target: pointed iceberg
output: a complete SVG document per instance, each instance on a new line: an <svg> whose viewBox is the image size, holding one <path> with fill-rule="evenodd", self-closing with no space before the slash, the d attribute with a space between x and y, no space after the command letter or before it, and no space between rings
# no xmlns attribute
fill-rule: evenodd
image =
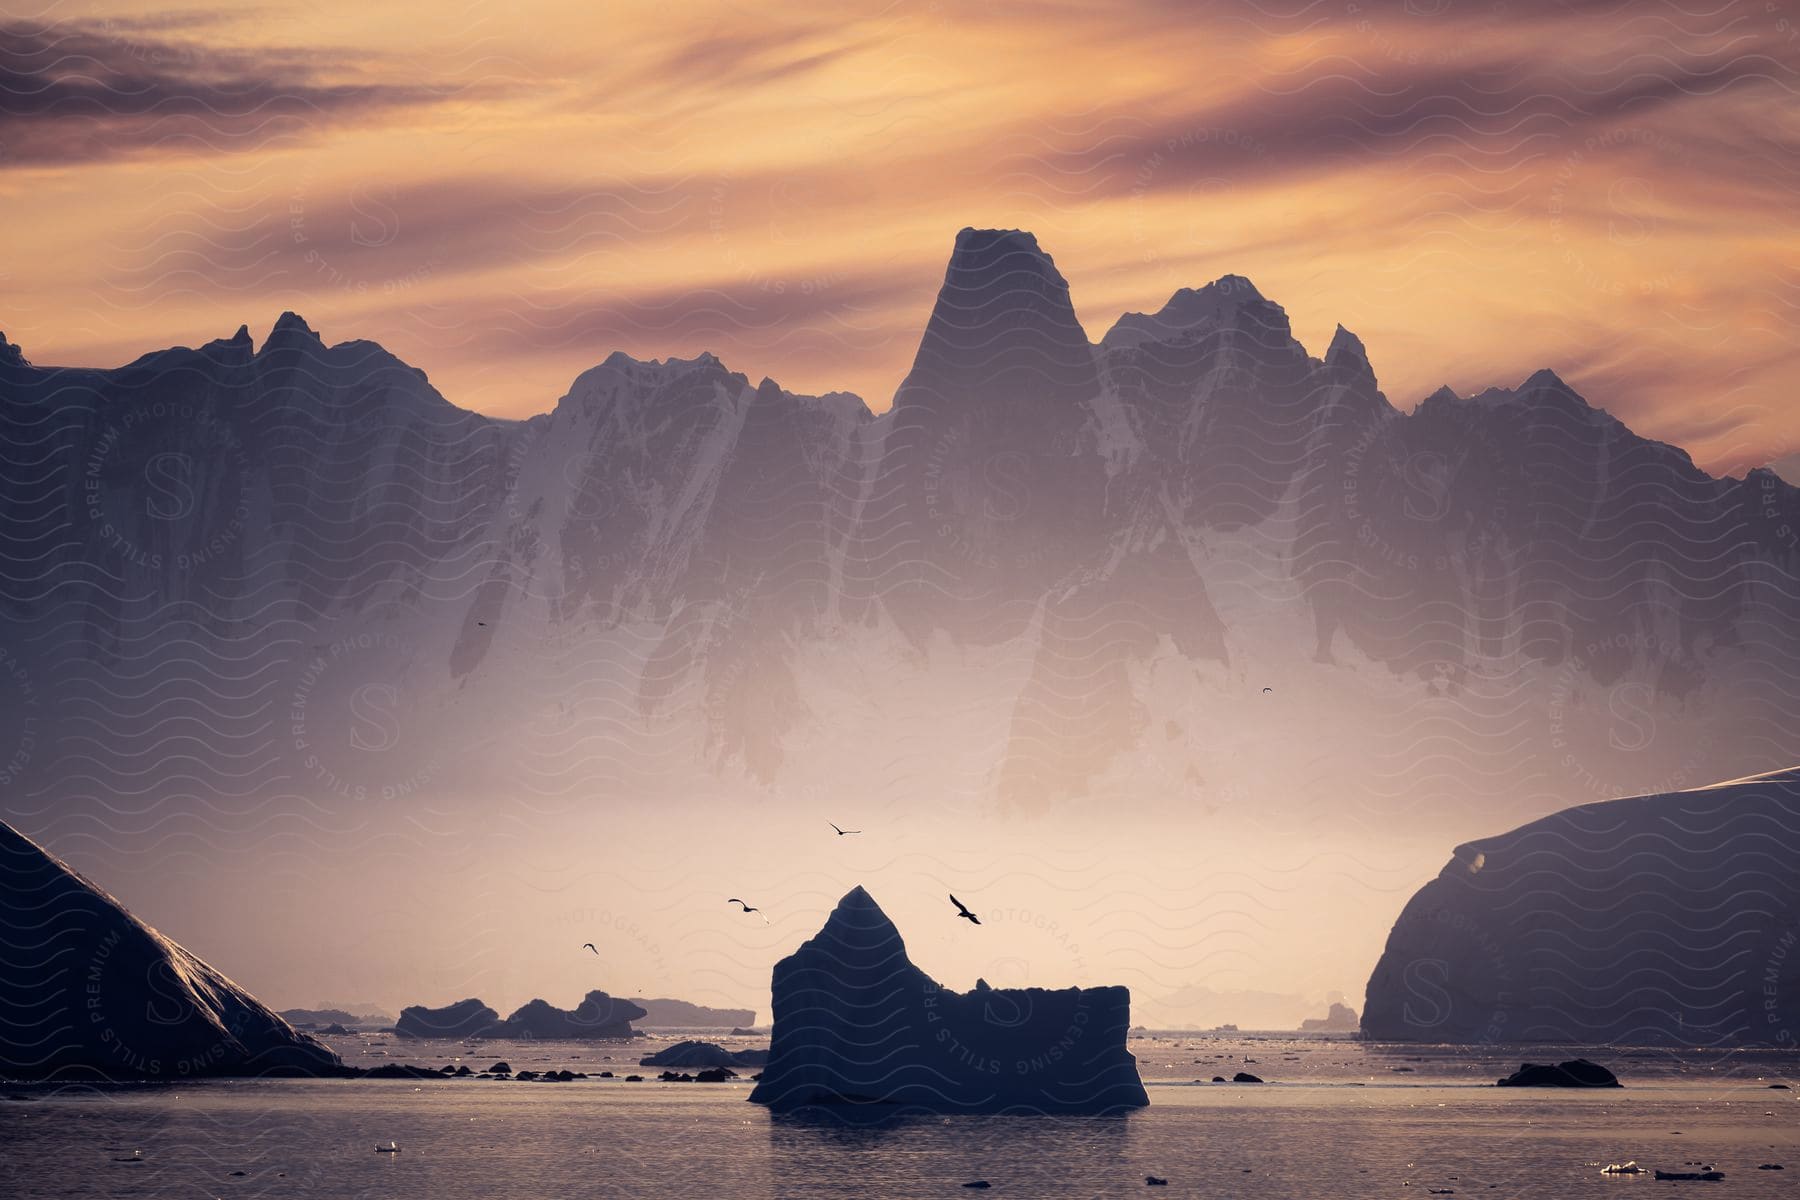
<svg viewBox="0 0 1800 1200"><path fill-rule="evenodd" d="M779 1110L816 1106L879 1105L933 1112L1089 1113L1122 1110L1149 1104L1125 1039L1129 1028L1129 991L1125 987L994 989L982 983L966 994L945 989L910 962L900 933L868 892L859 886L842 898L819 933L774 967L772 985L774 1024L768 1065L750 1099Z"/></svg>

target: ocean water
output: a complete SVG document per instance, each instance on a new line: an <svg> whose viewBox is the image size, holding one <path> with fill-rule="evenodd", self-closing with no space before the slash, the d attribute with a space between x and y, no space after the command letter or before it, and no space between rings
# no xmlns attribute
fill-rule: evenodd
<svg viewBox="0 0 1800 1200"><path fill-rule="evenodd" d="M750 1083L670 1084L599 1079L553 1084L484 1080L255 1080L86 1088L0 1084L0 1197L302 1197L452 1200L468 1197L937 1197L976 1194L960 1185L985 1178L993 1196L1423 1197L1440 1188L1460 1197L1587 1197L1684 1186L1741 1198L1800 1195L1800 1091L1770 1089L1771 1082L1800 1088L1800 1055L1613 1050L1597 1054L1627 1086L1602 1092L1496 1088L1491 1081L1523 1062L1569 1057L1574 1051L1499 1047L1478 1050L1190 1035L1132 1039L1152 1107L1116 1117L905 1117L871 1125L774 1115L745 1101ZM661 1038L626 1046L553 1043L419 1044L365 1036L338 1046L351 1061L464 1062L478 1070L501 1058L516 1068L628 1072ZM1600 1175L1603 1164L1630 1159L1665 1171L1703 1162L1726 1172L1722 1184L1673 1184ZM1241 1069L1263 1076L1263 1086L1194 1083ZM1168 1178L1168 1187L1145 1192L1145 1175ZM401 1154L375 1153L392 1140Z"/></svg>

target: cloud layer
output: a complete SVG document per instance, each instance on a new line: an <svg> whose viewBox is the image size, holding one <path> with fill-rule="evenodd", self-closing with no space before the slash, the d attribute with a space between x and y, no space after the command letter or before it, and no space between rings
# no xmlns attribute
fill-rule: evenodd
<svg viewBox="0 0 1800 1200"><path fill-rule="evenodd" d="M1093 338L1125 310L1155 310L1172 290L1237 272L1285 305L1316 354L1339 321L1362 334L1384 386L1405 407L1445 382L1466 393L1550 366L1639 429L1686 444L1705 465L1735 471L1800 447L1800 419L1785 403L1800 375L1800 31L1780 5L1440 0L1080 4L1043 0L683 8L626 4L600 23L566 0L530 0L500 20L487 6L318 2L302 13L144 14L120 4L54 9L0 26L0 178L18 245L0 282L0 324L36 361L118 362L160 343L199 340L295 307L333 337L374 337L425 368L454 401L513 416L547 408L575 374L616 348L654 357L714 350L736 369L806 391L855 390L881 409L909 363L955 229L972 224L1031 228L1058 259Z"/></svg>

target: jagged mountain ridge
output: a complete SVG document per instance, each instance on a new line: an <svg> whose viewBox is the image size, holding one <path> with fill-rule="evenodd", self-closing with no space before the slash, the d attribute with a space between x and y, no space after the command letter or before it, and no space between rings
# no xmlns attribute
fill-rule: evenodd
<svg viewBox="0 0 1800 1200"><path fill-rule="evenodd" d="M979 662L969 707L1005 709L969 754L1002 802L1033 805L1081 793L1159 736L1177 747L1155 784L1176 793L1218 792L1216 772L1180 760L1208 753L1212 730L1191 689L1238 686L1247 664L1374 664L1400 683L1379 704L1449 703L1453 722L1512 736L1521 695L1533 695L1535 760L1493 769L1494 780L1533 770L1539 795L1640 789L1676 770L1693 781L1792 758L1797 493L1764 471L1721 481L1592 408L1550 372L1466 400L1444 391L1404 414L1387 402L1359 340L1341 328L1322 360L1295 341L1283 310L1231 275L1088 341L1053 262L1027 233L963 230L911 372L879 417L853 396L801 397L730 371L712 355L643 363L618 353L580 377L551 413L514 423L457 410L418 372L369 342L326 344L290 313L257 349L246 332L196 349L163 350L116 370L34 368L16 351L0 359L6 524L0 536L0 609L23 630L12 659L28 680L2 704L39 722L30 752L14 751L14 810L43 814L59 778L122 779L161 761L196 792L223 791L245 825L265 818L254 797L275 778L330 797L408 799L463 774L462 749L510 740L457 726L453 711L516 714L516 751L481 768L555 791L574 788L558 739L575 732L660 772L695 758L767 782L793 772L796 739L835 720L817 693L811 647L828 646L886 680ZM1617 754L1553 763L1578 714L1618 707L1619 690L1663 730L1650 782ZM1737 723L1688 711L1728 690L1752 712ZM1376 765L1437 732L1422 725L1371 751ZM884 719L926 728L941 714L908 708ZM1412 797L1443 782L1416 772L1394 784ZM1279 637L1245 619L1280 612Z"/></svg>

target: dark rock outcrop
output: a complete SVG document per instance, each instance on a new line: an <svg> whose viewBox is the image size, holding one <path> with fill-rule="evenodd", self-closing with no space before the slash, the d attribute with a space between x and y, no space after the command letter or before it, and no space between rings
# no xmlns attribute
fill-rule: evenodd
<svg viewBox="0 0 1800 1200"><path fill-rule="evenodd" d="M1548 1041L1565 1044L1790 1045L1800 1030L1800 768L1691 790L1597 803L1565 810L1505 834L1457 847L1451 862L1406 905L1369 982L1361 1029L1367 1038L1448 1042Z"/></svg>
<svg viewBox="0 0 1800 1200"><path fill-rule="evenodd" d="M409 1006L402 1011L394 1030L396 1036L416 1038L456 1038L505 1036L500 1032L502 1025L498 1013L478 999L468 998L440 1008L424 1006Z"/></svg>
<svg viewBox="0 0 1800 1200"><path fill-rule="evenodd" d="M405 1009L394 1030L403 1037L467 1038L471 1037L576 1040L611 1040L642 1036L632 1029L630 1022L644 1015L644 1010L630 1001L614 998L601 990L590 991L573 1010L560 1009L540 998L527 1002L502 1021L495 1010L473 997L438 1009L418 1005Z"/></svg>
<svg viewBox="0 0 1800 1200"><path fill-rule="evenodd" d="M632 1021L643 1016L646 1010L629 1001L610 997L605 991L594 990L589 992L574 1010L562 1010L541 999L532 1000L509 1016L495 1036L517 1038L592 1040L627 1039L638 1035L631 1026Z"/></svg>
<svg viewBox="0 0 1800 1200"><path fill-rule="evenodd" d="M694 1068L717 1067L761 1067L767 1064L769 1054L767 1050L732 1051L712 1043L691 1040L676 1043L655 1054L640 1059L640 1066Z"/></svg>
<svg viewBox="0 0 1800 1200"><path fill-rule="evenodd" d="M1575 1059L1552 1065L1525 1063L1513 1074L1497 1080L1497 1086L1513 1087L1617 1088L1621 1086L1615 1075L1609 1070L1586 1059Z"/></svg>
<svg viewBox="0 0 1800 1200"><path fill-rule="evenodd" d="M10 826L0 825L0 1077L42 1079L161 1079L278 1074L340 1074L343 1068L336 1053L296 1030L223 974L137 919L116 900Z"/></svg>
<svg viewBox="0 0 1800 1200"><path fill-rule="evenodd" d="M858 886L842 898L819 933L777 964L772 977L773 1031L769 1061L750 1100L783 1110L816 1105L882 1104L933 1112L1103 1112L1144 1106L1149 1102L1125 1042L1129 1025L1129 991L1122 987L994 990L983 983L967 994L944 989L910 962L899 932L868 893Z"/></svg>
<svg viewBox="0 0 1800 1200"><path fill-rule="evenodd" d="M633 1021L638 1028L703 1029L731 1028L734 1034L754 1024L755 1012L749 1009L711 1008L676 999L634 997L629 1000L644 1010L644 1016Z"/></svg>
<svg viewBox="0 0 1800 1200"><path fill-rule="evenodd" d="M416 1065L389 1063L357 1072L358 1077L366 1079L399 1079L406 1080L439 1079L444 1077L443 1071Z"/></svg>
<svg viewBox="0 0 1800 1200"><path fill-rule="evenodd" d="M295 1008L282 1010L277 1014L296 1027L340 1025L348 1027L367 1026L392 1026L395 1018L377 1011L369 1011L358 1014L342 1008L322 1007L317 1009Z"/></svg>

